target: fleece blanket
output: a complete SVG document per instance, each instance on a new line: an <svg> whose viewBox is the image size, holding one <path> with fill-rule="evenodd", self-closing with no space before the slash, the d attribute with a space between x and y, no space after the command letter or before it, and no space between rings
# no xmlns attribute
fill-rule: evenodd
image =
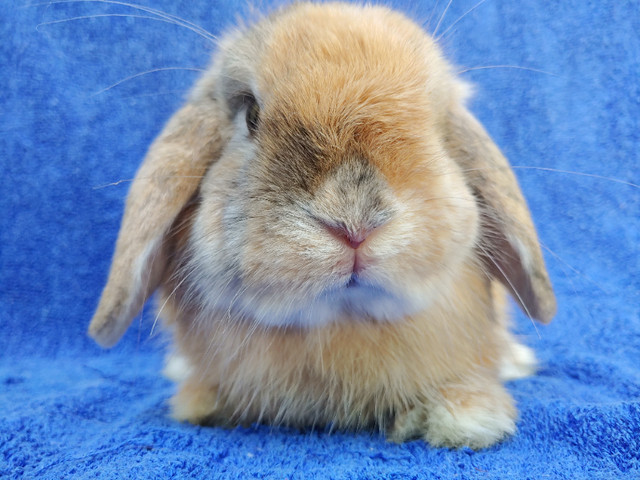
<svg viewBox="0 0 640 480"><path fill-rule="evenodd" d="M386 478L439 479L506 478L611 479L640 478L640 35L640 9L637 2L616 0L547 2L490 0L392 1L388 4L402 10L436 34L463 77L477 86L472 108L512 162L535 219L559 303L558 315L549 326L536 325L517 312L515 330L537 353L542 367L536 376L507 384L521 411L517 435L484 451L436 449L418 441L395 445L372 433L304 432L261 426L231 429L203 428L170 420L166 403L174 387L160 375L165 345L152 329L153 313L149 305L114 350L102 351L84 334L104 284L129 182L150 142L182 100L215 46L202 30L216 36L253 11L244 1L136 0L140 5L114 1L4 1L0 5L0 478L176 478L353 479ZM260 1L256 10L269 12L274 2Z"/></svg>

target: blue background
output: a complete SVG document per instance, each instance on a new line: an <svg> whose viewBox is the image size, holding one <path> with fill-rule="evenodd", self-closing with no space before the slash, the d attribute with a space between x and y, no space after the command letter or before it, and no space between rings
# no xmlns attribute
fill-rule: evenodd
<svg viewBox="0 0 640 480"><path fill-rule="evenodd" d="M532 210L559 301L558 317L548 326L536 326L519 314L515 328L537 352L543 366L537 376L508 384L522 411L517 436L482 452L433 449L418 441L395 446L372 434L308 433L263 427L227 430L178 424L168 418L166 401L174 387L161 376L163 341L150 333L153 316L150 306L113 350L101 351L84 334L104 284L129 183L150 142L180 104L215 45L190 29L157 20L158 15L107 2L29 3L4 0L0 5L0 357L0 478L159 478L163 477L286 478L514 478L619 479L640 477L640 114L640 4L636 1L545 1L453 0L440 23L447 2L390 2L433 31L438 23L444 49L478 90L471 107L512 162ZM246 2L140 1L187 20L217 35L247 14ZM258 9L267 9L272 2L263 1ZM508 65L521 68L476 68Z"/></svg>

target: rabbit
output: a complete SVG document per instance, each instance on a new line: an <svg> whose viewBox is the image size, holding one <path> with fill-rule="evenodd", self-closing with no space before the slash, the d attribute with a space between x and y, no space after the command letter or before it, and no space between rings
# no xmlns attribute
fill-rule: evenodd
<svg viewBox="0 0 640 480"><path fill-rule="evenodd" d="M433 38L406 16L385 7L337 3L295 3L223 36L209 68L194 86L185 104L171 119L150 148L130 188L108 280L88 332L103 348L115 345L154 290L163 324L174 340L164 373L179 384L171 402L173 418L194 423L229 427L258 423L296 427L379 431L396 443L420 438L435 447L486 448L516 432L517 409L503 382L535 372L536 356L509 331L508 293L529 317L548 324L557 307L529 210L507 160L466 106L472 87L458 79Z"/></svg>

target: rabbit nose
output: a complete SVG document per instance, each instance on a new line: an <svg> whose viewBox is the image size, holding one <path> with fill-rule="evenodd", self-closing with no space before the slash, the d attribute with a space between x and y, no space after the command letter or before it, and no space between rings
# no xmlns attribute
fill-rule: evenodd
<svg viewBox="0 0 640 480"><path fill-rule="evenodd" d="M351 236L347 233L347 240L349 244L353 249L357 249L364 241L366 238L366 236L361 234L357 234L356 236Z"/></svg>
<svg viewBox="0 0 640 480"><path fill-rule="evenodd" d="M349 245L351 248L356 249L365 241L368 235L368 232L360 231L353 233L345 231L343 235L344 239Z"/></svg>
<svg viewBox="0 0 640 480"><path fill-rule="evenodd" d="M367 239L374 229L372 228L365 228L363 227L354 229L350 228L342 222L338 224L325 224L325 228L335 237L355 250Z"/></svg>

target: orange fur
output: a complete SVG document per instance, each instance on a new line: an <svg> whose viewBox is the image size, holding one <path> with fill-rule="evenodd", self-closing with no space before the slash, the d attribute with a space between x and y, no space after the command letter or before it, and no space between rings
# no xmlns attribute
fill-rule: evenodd
<svg viewBox="0 0 640 480"><path fill-rule="evenodd" d="M179 418L204 423L225 419L225 423L278 422L298 426L333 424L337 428L391 427L387 423L394 415L435 402L447 386L467 384L473 378L493 377L503 349L498 332L502 325L496 319L492 298L486 295L486 279L474 266L463 269L448 298L443 298L430 310L395 323L376 323L347 319L325 327L308 330L294 328L272 329L256 328L224 312L208 317L206 322L198 321L198 314L181 310L169 296L163 314L173 326L177 352L188 359L194 370L173 401ZM194 391L204 399L191 408L183 408L182 402L193 402ZM475 286L476 295L468 295L468 285ZM450 304L461 302L453 311Z"/></svg>
<svg viewBox="0 0 640 480"><path fill-rule="evenodd" d="M506 160L464 105L466 87L457 80L432 39L407 18L382 7L301 3L285 9L246 30L224 36L212 65L195 87L190 100L152 147L132 187L109 281L89 331L102 345L116 342L143 301L157 287L161 287L160 312L176 343L171 374L181 385L171 404L175 418L228 426L259 421L304 427L379 428L394 442L418 436L434 445L486 447L515 431L516 410L500 379L527 375L535 365L533 354L510 335L505 307L506 286L530 316L549 322L555 310L555 302L528 209ZM260 114L245 126L242 117L251 107Z"/></svg>

